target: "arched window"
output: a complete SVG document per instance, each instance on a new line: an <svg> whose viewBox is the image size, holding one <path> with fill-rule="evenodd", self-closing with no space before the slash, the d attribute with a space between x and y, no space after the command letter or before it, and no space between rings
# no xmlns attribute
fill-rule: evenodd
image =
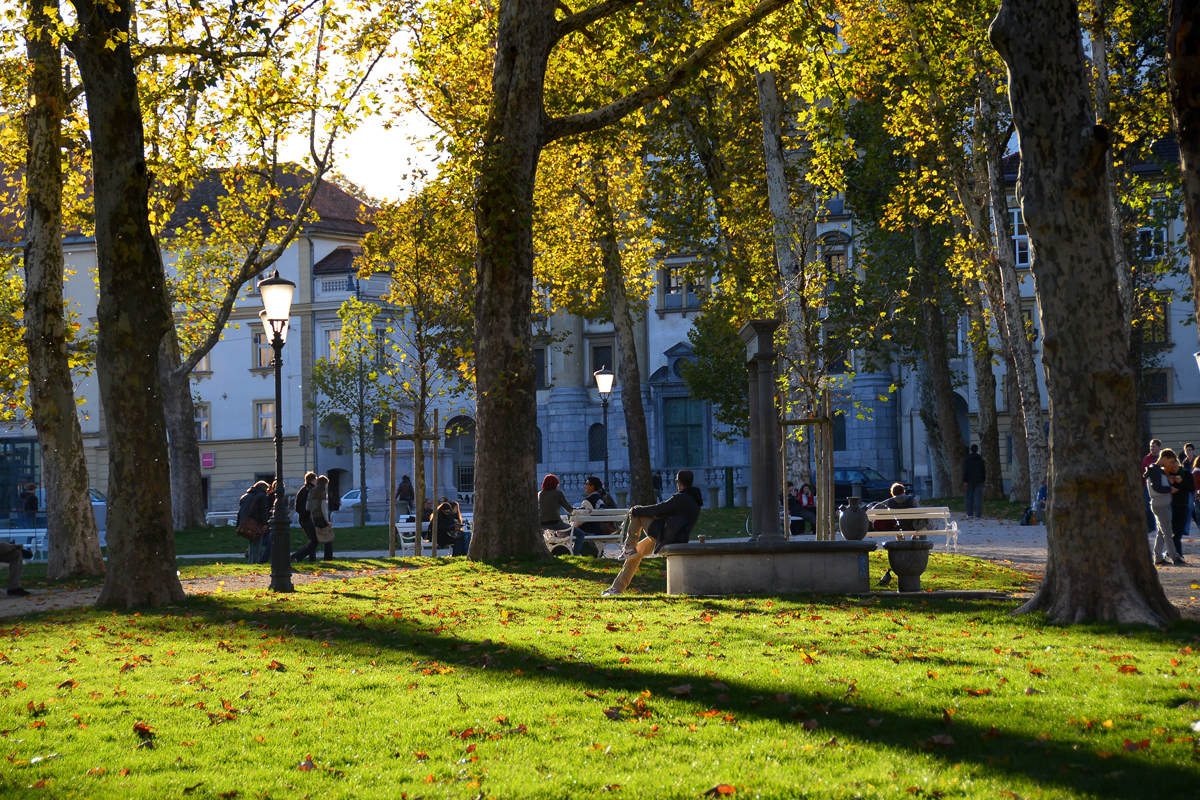
<svg viewBox="0 0 1200 800"><path fill-rule="evenodd" d="M535 428L536 434L536 463L540 464L544 463L543 452L543 437L539 426L538 428Z"/></svg>
<svg viewBox="0 0 1200 800"><path fill-rule="evenodd" d="M599 422L590 426L588 433L588 454L589 461L601 461L605 459L607 455L607 439L605 426Z"/></svg>
<svg viewBox="0 0 1200 800"><path fill-rule="evenodd" d="M844 234L837 232L833 232L822 238L820 247L821 257L826 266L828 280L843 277L847 274L850 239Z"/></svg>

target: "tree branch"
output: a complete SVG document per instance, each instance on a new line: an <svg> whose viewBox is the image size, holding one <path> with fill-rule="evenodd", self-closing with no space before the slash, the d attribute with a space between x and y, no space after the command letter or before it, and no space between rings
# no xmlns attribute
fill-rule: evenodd
<svg viewBox="0 0 1200 800"><path fill-rule="evenodd" d="M194 45L153 45L146 47L134 57L135 64L141 64L146 58L156 56L194 55L211 61L244 59L266 57L269 53L267 49L244 51L235 51L227 52L209 47Z"/></svg>
<svg viewBox="0 0 1200 800"><path fill-rule="evenodd" d="M583 31L588 25L612 15L635 4L639 0L604 0L604 1L582 11L571 13L570 8L562 2L557 2L556 6L567 12L568 16L558 22L556 34L553 39L552 45L571 33Z"/></svg>
<svg viewBox="0 0 1200 800"><path fill-rule="evenodd" d="M619 120L651 100L663 96L688 80L693 72L703 66L733 41L766 17L788 4L791 0L761 0L750 13L722 28L714 37L700 46L684 61L673 68L658 81L593 111L561 117L548 119L544 129L543 144L547 144L557 139L589 132L603 128ZM594 10L609 9L610 14L622 0L607 0L592 8L578 13L560 23L564 26L573 19ZM580 25L575 25L572 30L578 29Z"/></svg>

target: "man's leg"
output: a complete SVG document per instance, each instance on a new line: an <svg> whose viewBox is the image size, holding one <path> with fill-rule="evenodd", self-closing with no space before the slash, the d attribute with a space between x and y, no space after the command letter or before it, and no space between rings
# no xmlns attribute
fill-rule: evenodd
<svg viewBox="0 0 1200 800"><path fill-rule="evenodd" d="M7 590L21 589L21 575L23 568L23 556L21 546L5 543L0 548L0 561L7 562L9 571Z"/></svg>
<svg viewBox="0 0 1200 800"><path fill-rule="evenodd" d="M647 536L639 539L645 531L652 519L648 517L633 517L630 521L630 529L629 540L636 543L636 554L625 560L622 569L611 586L611 590L617 593L624 592L628 586L640 565L642 559L651 554L655 545L655 540Z"/></svg>
<svg viewBox="0 0 1200 800"><path fill-rule="evenodd" d="M984 484L974 484L973 487L975 494L975 515L977 519L982 518L983 496Z"/></svg>
<svg viewBox="0 0 1200 800"><path fill-rule="evenodd" d="M974 496L972 484L965 484L965 491L964 501L965 509L965 514L967 518L971 518L973 514L973 502Z"/></svg>

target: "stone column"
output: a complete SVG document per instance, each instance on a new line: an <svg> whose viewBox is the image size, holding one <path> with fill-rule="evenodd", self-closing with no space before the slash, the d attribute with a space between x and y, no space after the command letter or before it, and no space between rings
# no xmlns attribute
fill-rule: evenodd
<svg viewBox="0 0 1200 800"><path fill-rule="evenodd" d="M740 330L740 338L746 343L749 374L749 404L751 451L752 538L756 540L778 540L783 538L779 525L778 500L779 475L778 454L778 426L776 422L774 368L775 356L773 335L779 324L779 320L751 320Z"/></svg>

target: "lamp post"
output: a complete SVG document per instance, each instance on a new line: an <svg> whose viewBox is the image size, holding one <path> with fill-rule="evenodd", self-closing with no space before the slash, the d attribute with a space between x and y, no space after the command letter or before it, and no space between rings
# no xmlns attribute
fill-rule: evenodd
<svg viewBox="0 0 1200 800"><path fill-rule="evenodd" d="M610 491L609 482L608 427L607 423L608 405L615 374L602 365L602 368L594 373L595 378L602 404L604 436L604 475L605 491Z"/></svg>
<svg viewBox="0 0 1200 800"><path fill-rule="evenodd" d="M295 284L281 277L276 269L269 278L258 283L264 307L260 313L265 335L269 338L274 354L275 398L275 453L276 457L275 504L272 520L271 590L279 592L293 592L294 588L291 579L290 524L283 478L282 384L281 379L282 353L289 327L290 306L292 302Z"/></svg>

